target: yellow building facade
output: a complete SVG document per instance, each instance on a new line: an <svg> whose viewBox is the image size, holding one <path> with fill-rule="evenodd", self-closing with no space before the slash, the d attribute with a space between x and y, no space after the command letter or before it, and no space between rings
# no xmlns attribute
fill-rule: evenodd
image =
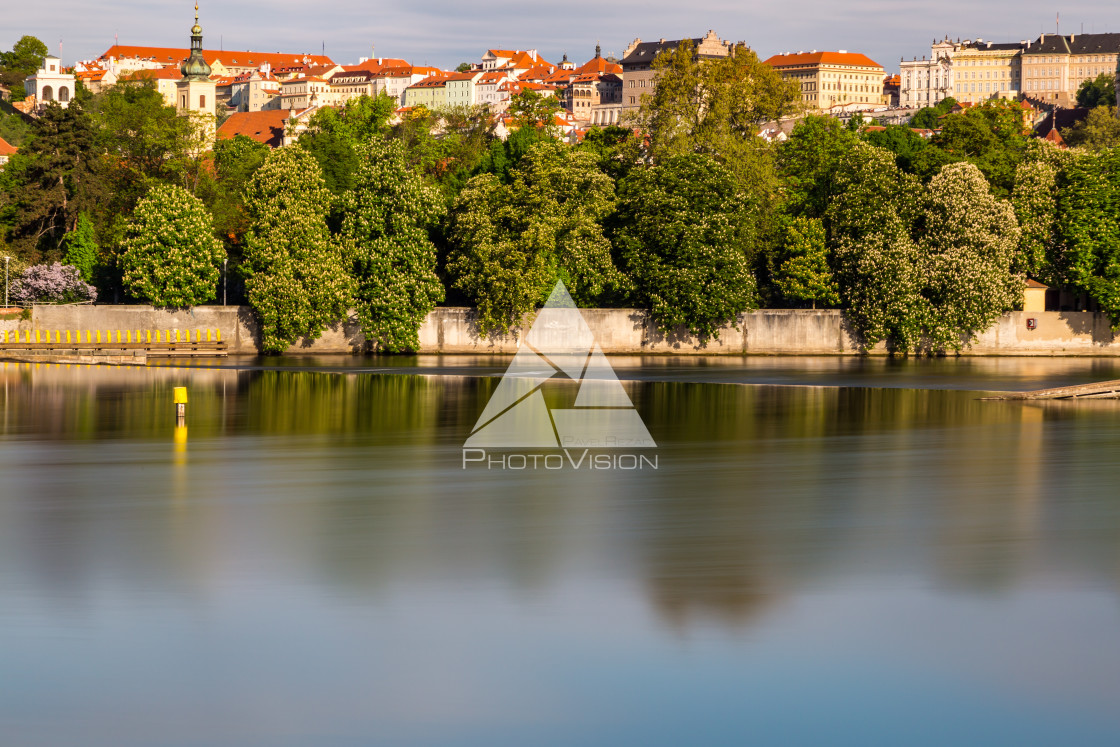
<svg viewBox="0 0 1120 747"><path fill-rule="evenodd" d="M862 54L839 51L817 51L775 55L764 61L785 77L799 84L801 100L805 108L823 110L839 107L865 106L869 108L882 105L885 71L881 65Z"/></svg>

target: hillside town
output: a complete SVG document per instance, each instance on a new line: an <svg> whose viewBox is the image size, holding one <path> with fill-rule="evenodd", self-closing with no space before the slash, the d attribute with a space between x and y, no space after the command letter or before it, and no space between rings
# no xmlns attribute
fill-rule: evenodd
<svg viewBox="0 0 1120 747"><path fill-rule="evenodd" d="M323 54L274 53L205 49L197 11L189 49L114 44L96 59L65 62L47 54L40 69L25 79L25 97L12 106L32 117L51 101L67 107L79 83L94 94L123 81L150 81L177 112L211 115L217 124L217 137L242 134L274 147L290 143L304 130L313 113L324 107L341 107L358 97L386 95L393 99L398 117L420 106L432 111L451 106L482 106L494 116L500 138L509 134L511 99L527 90L555 99L559 107L551 123L563 137L577 143L591 128L618 124L635 111L655 84L654 58L677 47L682 40L631 41L620 57L604 56L598 43L590 60L549 62L535 49L486 49L476 62L462 63L455 71L413 64L405 59L375 56L375 48L352 64L340 64ZM897 74L861 53L844 49L800 51L770 55L763 62L797 84L801 111L760 129L764 139L785 139L801 113L820 113L849 121L854 114L877 125L908 123L915 113L950 98L963 107L995 99L1022 101L1028 126L1059 121L1055 111L1075 108L1078 88L1102 74L1118 75L1120 33L1045 35L1012 43L944 37L931 43L929 55L900 60ZM737 46L710 29L704 37L690 39L700 59L732 56ZM1078 120L1077 114L1060 118L1066 127Z"/></svg>

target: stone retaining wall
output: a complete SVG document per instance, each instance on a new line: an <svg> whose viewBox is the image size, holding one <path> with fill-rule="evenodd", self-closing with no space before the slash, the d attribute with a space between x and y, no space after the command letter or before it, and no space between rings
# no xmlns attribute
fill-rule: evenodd
<svg viewBox="0 0 1120 747"><path fill-rule="evenodd" d="M686 333L662 335L645 312L631 309L586 309L581 311L605 353L612 354L731 355L745 354L788 355L853 355L862 353L843 313L837 310L762 310L741 315L738 329L726 326L717 339L702 344ZM146 306L39 306L34 308L31 320L0 319L0 330L77 330L218 329L232 354L256 354L259 349L259 330L249 307L205 306L179 311L156 309ZM965 355L1120 355L1120 343L1105 315L1091 312L1009 312L961 353ZM494 339L480 337L474 321L474 311L466 308L436 308L420 328L421 353L460 354L512 354L518 345L519 331ZM288 353L352 353L361 351L365 343L355 319L350 319L326 331L317 341L298 341ZM874 356L888 353L881 343L868 352ZM1035 329L1028 329L1027 319L1036 319Z"/></svg>

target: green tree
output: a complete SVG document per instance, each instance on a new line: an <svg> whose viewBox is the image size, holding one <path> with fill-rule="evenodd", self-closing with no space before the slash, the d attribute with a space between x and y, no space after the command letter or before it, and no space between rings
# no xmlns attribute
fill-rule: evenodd
<svg viewBox="0 0 1120 747"><path fill-rule="evenodd" d="M1120 120L1116 115L1116 108L1104 104L1091 110L1086 119L1076 123L1072 127L1061 130L1061 135L1068 145L1075 147L1083 147L1093 150L1103 150L1120 146Z"/></svg>
<svg viewBox="0 0 1120 747"><path fill-rule="evenodd" d="M604 128L592 127L577 147L590 152L596 157L600 169L617 182L624 177L638 164L640 155L640 140L631 129L615 125L610 125Z"/></svg>
<svg viewBox="0 0 1120 747"><path fill-rule="evenodd" d="M13 46L12 50L0 53L0 83L9 87L12 101L19 101L25 98L24 79L38 70L44 58L48 53L48 48L43 42L34 36L24 35Z"/></svg>
<svg viewBox="0 0 1120 747"><path fill-rule="evenodd" d="M838 289L829 267L824 226L820 218L792 217L787 221L783 244L778 252L771 255L771 278L784 297L797 302L809 302L815 309L818 303L826 306L839 304Z"/></svg>
<svg viewBox="0 0 1120 747"><path fill-rule="evenodd" d="M923 296L928 300L930 313L924 329L924 337L931 350L957 349L993 324L1004 311L1011 310L1022 301L1023 277L1011 272L1019 242L1019 231L1012 205L993 196L982 173L972 164L958 163L947 166L931 180L924 210L924 231L920 232L924 283Z"/></svg>
<svg viewBox="0 0 1120 747"><path fill-rule="evenodd" d="M858 142L858 138L833 117L808 115L794 127L788 140L779 145L777 151L777 163L786 186L787 209L792 215L822 217L835 192L834 178L840 161Z"/></svg>
<svg viewBox="0 0 1120 747"><path fill-rule="evenodd" d="M1075 285L1089 292L1109 315L1114 326L1120 326L1120 217L1115 206L1120 205L1120 148L1083 155L1071 160L1064 171L1058 206L1058 230L1068 264L1068 279Z"/></svg>
<svg viewBox="0 0 1120 747"><path fill-rule="evenodd" d="M231 251L238 255L249 226L249 221L244 202L244 191L250 180L266 159L271 150L268 146L243 135L238 135L232 138L219 138L213 147L213 161L215 176L212 187L203 197L214 217L215 231L224 240Z"/></svg>
<svg viewBox="0 0 1120 747"><path fill-rule="evenodd" d="M590 305L623 292L626 283L613 264L610 244L603 232L602 222L615 206L613 181L599 170L594 155L559 143L540 143L531 148L512 173L512 183L504 185L495 175L483 174L471 179L454 203L448 234L452 247L446 267L451 280L477 306L480 326L485 334L503 331L544 300L558 278L563 279L579 305Z"/></svg>
<svg viewBox="0 0 1120 747"><path fill-rule="evenodd" d="M132 194L124 209L130 208L154 181L174 180L187 173L181 184L192 188L196 169L191 168L193 131L190 119L178 115L175 108L167 105L153 79L138 77L118 83L92 99L91 112L103 134L102 139L115 167L114 183L117 190L129 190Z"/></svg>
<svg viewBox="0 0 1120 747"><path fill-rule="evenodd" d="M1102 106L1108 107L1116 105L1115 76L1109 73L1101 73L1095 79L1083 81L1079 87L1076 96L1077 106L1090 109L1095 109Z"/></svg>
<svg viewBox="0 0 1120 747"><path fill-rule="evenodd" d="M560 103L554 95L541 93L531 89L525 89L511 97L507 111L517 128L532 127L544 128L549 134L554 136L555 130L553 123L554 116L562 110Z"/></svg>
<svg viewBox="0 0 1120 747"><path fill-rule="evenodd" d="M920 185L915 178L899 170L891 152L860 142L841 159L837 169L834 195L826 214L830 249L833 255L841 298L849 319L867 349L886 339L894 351L906 352L918 347L923 328L929 315L928 303L923 296L919 249L911 233L920 202Z"/></svg>
<svg viewBox="0 0 1120 747"><path fill-rule="evenodd" d="M261 325L262 348L269 353L283 352L299 338L316 339L326 326L343 318L351 298L351 281L344 268L340 249L332 240L325 220L332 200L314 156L299 148L283 148L271 152L265 162L252 177L246 189L246 207L251 223L245 244L246 289L249 302L255 309Z"/></svg>
<svg viewBox="0 0 1120 747"><path fill-rule="evenodd" d="M487 157L490 143L495 140L493 133L495 124L493 117L481 106L470 107L464 106L448 107L433 111L421 106L406 112L399 123L393 127L390 137L401 141L406 148L407 168L419 171L438 184L446 197L450 199L460 191L468 179L476 173L483 159Z"/></svg>
<svg viewBox="0 0 1120 747"><path fill-rule="evenodd" d="M476 170L480 174L495 174L502 183L509 184L513 182L515 170L529 151L539 144L558 142L549 128L522 127L513 131L505 141L495 138L490 141L488 150L482 157Z"/></svg>
<svg viewBox="0 0 1120 747"><path fill-rule="evenodd" d="M472 68L471 64L467 62L462 62L455 68L456 72L460 73L469 72Z"/></svg>
<svg viewBox="0 0 1120 747"><path fill-rule="evenodd" d="M1059 253L1057 244L1058 166L1043 159L1021 163L1017 168L1014 188L1011 201L1020 229L1020 239L1017 255L1012 267L1015 271L1049 284L1059 283L1058 271Z"/></svg>
<svg viewBox="0 0 1120 747"><path fill-rule="evenodd" d="M22 114L15 111L7 113L0 106L0 137L14 147L19 148L26 144L30 137L32 129L31 125Z"/></svg>
<svg viewBox="0 0 1120 747"><path fill-rule="evenodd" d="M757 298L756 284L748 257L752 232L743 194L732 173L708 155L671 156L657 165L633 170L619 185L619 226L614 236L616 248L635 287L635 300L648 307L659 328L668 333L681 326L704 339L718 336L719 326L736 321L738 314L753 307Z"/></svg>
<svg viewBox="0 0 1120 747"><path fill-rule="evenodd" d="M940 118L950 113L952 109L957 103L955 99L951 97L947 97L933 107L925 107L921 109L912 116L908 126L913 128L926 129L938 129L940 126Z"/></svg>
<svg viewBox="0 0 1120 747"><path fill-rule="evenodd" d="M95 271L99 260L99 250L94 229L87 212L80 212L75 229L64 237L63 244L64 251L63 264L75 267L84 281L89 282L93 280Z"/></svg>
<svg viewBox="0 0 1120 747"><path fill-rule="evenodd" d="M1023 157L1027 140L1021 104L1015 101L991 100L970 108L959 114L950 114L942 120L940 133L932 139L933 149L925 148L915 160L916 172L924 179L931 179L947 163L967 161L978 167L998 196L1008 197L1013 189L1015 169Z"/></svg>
<svg viewBox="0 0 1120 747"><path fill-rule="evenodd" d="M79 213L85 211L96 215L110 198L99 135L92 120L79 103L73 101L66 110L55 104L47 106L33 127L34 135L30 143L11 159L4 171L9 190L10 218L10 240L21 257L30 264L60 258L59 245L64 235L76 227Z"/></svg>
<svg viewBox="0 0 1120 747"><path fill-rule="evenodd" d="M890 151L896 155L896 162L900 169L908 173L915 173L915 163L917 156L927 148L929 142L909 126L887 125L883 130L865 131L861 135L863 140L873 145Z"/></svg>
<svg viewBox="0 0 1120 747"><path fill-rule="evenodd" d="M333 194L340 195L353 188L353 175L359 164L357 147L374 137L384 136L389 130L388 122L397 106L397 101L383 91L376 97L364 96L349 100L340 110L333 107L321 107L310 118L307 131L300 135L298 145L313 155L318 163L326 185Z"/></svg>
<svg viewBox="0 0 1120 747"><path fill-rule="evenodd" d="M221 243L213 235L212 217L202 202L188 191L175 185L156 185L138 204L129 222L122 245L121 262L123 285L129 293L156 306L187 309L214 299L220 274L219 267L223 255Z"/></svg>
<svg viewBox="0 0 1120 747"><path fill-rule="evenodd" d="M763 202L770 202L777 187L769 147L757 136L761 123L779 119L794 112L800 99L797 83L783 77L771 67L761 62L754 51L743 45L737 45L730 56L716 59L702 59L697 56L691 41L685 39L677 49L659 54L651 66L659 72L653 96L644 97L634 122L638 130L648 134L649 154L654 163L672 156L696 153L707 154L720 161L751 194L765 195Z"/></svg>
<svg viewBox="0 0 1120 747"><path fill-rule="evenodd" d="M355 187L344 199L345 216L341 235L345 253L355 279L354 302L366 338L380 350L392 352L413 351L419 348L418 330L427 315L445 295L436 272L437 251L428 233L443 214L445 207L439 192L407 169L405 148L402 142L374 139L359 148L360 165L355 175Z"/></svg>

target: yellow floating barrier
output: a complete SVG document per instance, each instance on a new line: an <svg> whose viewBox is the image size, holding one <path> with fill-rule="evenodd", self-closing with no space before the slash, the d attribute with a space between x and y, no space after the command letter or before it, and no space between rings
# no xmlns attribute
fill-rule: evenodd
<svg viewBox="0 0 1120 747"><path fill-rule="evenodd" d="M214 331L216 331L216 338L217 342L221 342L221 335L220 328Z"/></svg>
<svg viewBox="0 0 1120 747"><path fill-rule="evenodd" d="M99 343L101 342L101 330L97 330L96 333L96 342Z"/></svg>
<svg viewBox="0 0 1120 747"><path fill-rule="evenodd" d="M149 345L152 341L152 334L151 330L147 330L146 333L146 341Z"/></svg>

